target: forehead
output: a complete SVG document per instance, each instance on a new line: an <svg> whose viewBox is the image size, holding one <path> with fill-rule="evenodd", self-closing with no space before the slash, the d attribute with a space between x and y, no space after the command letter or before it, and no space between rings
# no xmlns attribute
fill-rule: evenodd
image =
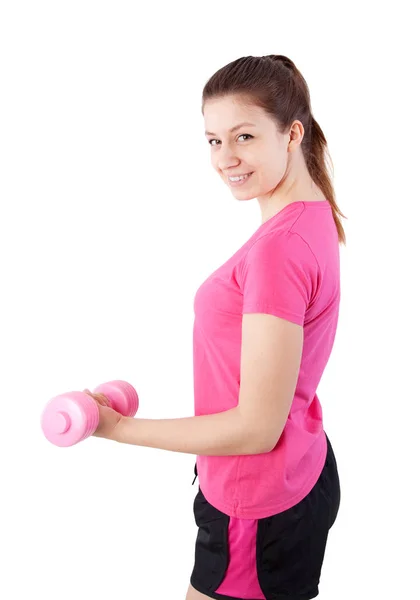
<svg viewBox="0 0 420 600"><path fill-rule="evenodd" d="M243 122L259 127L263 125L267 118L260 107L247 104L231 97L226 97L221 99L214 99L206 102L203 108L204 121L206 134L229 134L231 129Z"/></svg>

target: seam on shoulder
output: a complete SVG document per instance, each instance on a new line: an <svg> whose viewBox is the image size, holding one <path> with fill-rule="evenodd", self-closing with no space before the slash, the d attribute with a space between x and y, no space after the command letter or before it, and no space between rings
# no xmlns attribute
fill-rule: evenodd
<svg viewBox="0 0 420 600"><path fill-rule="evenodd" d="M295 235L299 237L308 248L314 258L318 268L320 271L320 266L316 257L312 249L309 244L299 233L295 232L289 232L293 235Z"/></svg>

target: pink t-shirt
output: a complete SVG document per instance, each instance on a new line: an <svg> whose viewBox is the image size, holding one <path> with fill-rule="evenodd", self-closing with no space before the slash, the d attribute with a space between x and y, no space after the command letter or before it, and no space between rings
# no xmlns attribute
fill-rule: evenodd
<svg viewBox="0 0 420 600"><path fill-rule="evenodd" d="M300 371L293 401L285 427L276 446L271 452L255 455L217 456L197 456L199 483L204 495L211 504L224 513L237 518L260 519L285 510L296 504L308 494L318 479L326 460L327 444L323 427L322 410L316 391L332 350L338 321L340 296L340 265L338 236L330 203L326 200L293 202L262 224L241 248L206 279L198 289L194 301L195 316L193 334L194 402L196 416L223 412L237 406L239 398L242 315L246 313L268 313L304 326L304 342Z"/></svg>

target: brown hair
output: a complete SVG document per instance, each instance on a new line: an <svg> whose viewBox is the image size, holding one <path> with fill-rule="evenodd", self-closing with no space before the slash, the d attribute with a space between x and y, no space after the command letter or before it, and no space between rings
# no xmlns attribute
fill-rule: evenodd
<svg viewBox="0 0 420 600"><path fill-rule="evenodd" d="M234 94L239 94L245 105L260 107L273 118L280 132L284 134L296 119L303 124L305 132L301 145L303 154L310 176L323 193L330 203L338 233L339 243L346 244L346 236L340 220L340 216L345 218L336 203L332 180L329 174L326 156L328 156L333 169L332 161L322 129L312 115L309 89L303 76L290 59L282 55L269 55L260 57L248 56L237 59L218 70L205 84L202 96L202 114L204 114L204 105L207 100L215 99Z"/></svg>

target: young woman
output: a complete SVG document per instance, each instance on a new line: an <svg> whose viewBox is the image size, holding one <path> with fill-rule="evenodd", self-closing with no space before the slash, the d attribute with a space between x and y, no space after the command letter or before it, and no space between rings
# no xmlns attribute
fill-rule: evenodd
<svg viewBox="0 0 420 600"><path fill-rule="evenodd" d="M101 406L101 423L95 434L122 442L196 454L199 485L193 508L198 530L194 564L186 600L218 599L223 600L308 600L316 596L329 531L336 519L340 502L340 484L334 452L323 428L322 408L316 392L333 347L339 313L340 291L339 244L346 241L325 160L326 140L311 112L309 91L304 79L291 60L281 55L239 58L216 72L204 86L202 108L212 165L239 202L257 198L263 222L241 248L202 283L194 300L195 317L193 337L195 416L187 419L153 420L119 417L109 408Z"/></svg>

